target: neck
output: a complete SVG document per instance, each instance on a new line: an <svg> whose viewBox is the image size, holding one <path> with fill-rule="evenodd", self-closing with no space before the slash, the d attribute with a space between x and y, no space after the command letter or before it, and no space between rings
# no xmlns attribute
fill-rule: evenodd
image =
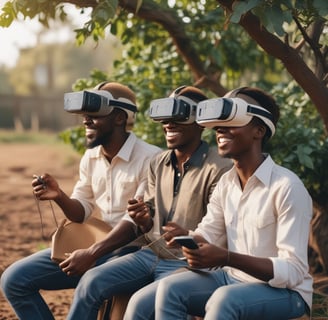
<svg viewBox="0 0 328 320"><path fill-rule="evenodd" d="M123 134L121 134L116 137L114 135L112 138L107 144L103 145L103 153L106 158L110 163L114 157L115 157L122 147L128 138L130 134L131 133L126 132Z"/></svg>
<svg viewBox="0 0 328 320"><path fill-rule="evenodd" d="M182 148L174 149L174 152L176 156L178 168L179 168L179 171L182 171L183 165L186 161L187 162L194 153L198 148L201 143L201 141L197 142L199 143L192 145L194 146L189 146L189 148Z"/></svg>
<svg viewBox="0 0 328 320"><path fill-rule="evenodd" d="M242 190L245 186L249 178L253 175L256 170L262 163L265 159L264 155L261 152L254 157L241 160L234 159L234 164L238 174Z"/></svg>

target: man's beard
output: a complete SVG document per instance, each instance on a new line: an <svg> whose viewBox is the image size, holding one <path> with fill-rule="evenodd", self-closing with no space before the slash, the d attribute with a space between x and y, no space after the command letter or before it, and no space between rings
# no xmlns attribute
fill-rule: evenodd
<svg viewBox="0 0 328 320"><path fill-rule="evenodd" d="M86 139L86 148L91 149L100 145L104 146L109 140L109 136L111 135L101 135L103 136L96 137L93 139L88 141L88 139Z"/></svg>

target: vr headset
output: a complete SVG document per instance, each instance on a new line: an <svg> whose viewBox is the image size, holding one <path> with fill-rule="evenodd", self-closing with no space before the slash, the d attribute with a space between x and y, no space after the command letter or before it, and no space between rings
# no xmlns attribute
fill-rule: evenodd
<svg viewBox="0 0 328 320"><path fill-rule="evenodd" d="M137 112L137 108L130 100L122 98L116 99L113 97L111 93L105 90L85 90L83 91L64 93L64 110L68 112L73 113L83 114L97 116L105 116L111 113L114 107L120 108L128 113L128 117L133 116Z"/></svg>
<svg viewBox="0 0 328 320"><path fill-rule="evenodd" d="M213 98L215 99L210 99L199 102L197 108L196 122L200 125L207 128L224 127L239 127L247 125L254 116L260 119L266 124L270 131L270 138L275 134L275 127L272 121L273 119L272 114L261 106L250 104L240 98Z"/></svg>
<svg viewBox="0 0 328 320"><path fill-rule="evenodd" d="M172 122L184 124L190 124L196 121L196 115L197 105L194 101L188 98L183 96L176 97L178 98L171 97L152 100L148 112L149 117L155 121L168 122Z"/></svg>

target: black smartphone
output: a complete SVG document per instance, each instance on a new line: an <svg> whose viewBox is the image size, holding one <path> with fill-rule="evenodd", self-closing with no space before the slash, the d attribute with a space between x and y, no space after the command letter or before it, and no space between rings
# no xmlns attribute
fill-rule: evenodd
<svg viewBox="0 0 328 320"><path fill-rule="evenodd" d="M190 249L198 249L199 247L197 243L195 241L192 236L177 236L173 238L173 239L182 246L186 247Z"/></svg>

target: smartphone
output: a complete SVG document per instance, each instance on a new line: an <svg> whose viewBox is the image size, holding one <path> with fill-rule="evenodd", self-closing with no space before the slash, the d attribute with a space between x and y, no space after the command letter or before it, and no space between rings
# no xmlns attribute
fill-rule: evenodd
<svg viewBox="0 0 328 320"><path fill-rule="evenodd" d="M193 238L194 237L188 236L177 236L173 238L173 239L182 246L186 247L190 249L198 249L199 247L198 245Z"/></svg>

